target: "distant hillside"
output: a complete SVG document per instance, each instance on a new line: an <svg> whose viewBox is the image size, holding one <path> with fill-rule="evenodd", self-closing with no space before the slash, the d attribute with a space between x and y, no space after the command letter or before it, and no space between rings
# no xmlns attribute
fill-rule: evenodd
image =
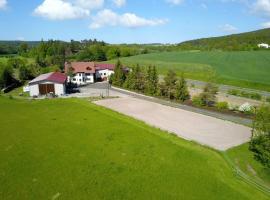
<svg viewBox="0 0 270 200"><path fill-rule="evenodd" d="M41 42L37 41L25 41L27 42L21 41L1 41L0 39L0 55L2 54L6 55L4 54L17 54L18 52L18 48L19 50L20 45L25 43L29 46L27 47L32 47L36 46Z"/></svg>
<svg viewBox="0 0 270 200"><path fill-rule="evenodd" d="M256 44L262 43L266 43L270 44L270 28L266 29L263 29L255 31L238 34L236 34L225 36L219 37L205 38L188 41L179 44L178 46L182 49L192 49L207 50L211 50L215 49L220 50L254 50L258 49Z"/></svg>

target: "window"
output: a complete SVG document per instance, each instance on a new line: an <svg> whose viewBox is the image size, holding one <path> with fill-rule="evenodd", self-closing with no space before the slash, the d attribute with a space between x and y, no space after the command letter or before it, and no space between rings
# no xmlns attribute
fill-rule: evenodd
<svg viewBox="0 0 270 200"><path fill-rule="evenodd" d="M79 79L79 83L80 82L83 80Z"/></svg>
<svg viewBox="0 0 270 200"><path fill-rule="evenodd" d="M104 76L106 76L106 73L104 73Z"/></svg>
<svg viewBox="0 0 270 200"><path fill-rule="evenodd" d="M73 78L73 81L76 81L76 78Z"/></svg>
<svg viewBox="0 0 270 200"><path fill-rule="evenodd" d="M92 75L89 73L84 74L87 76L88 76Z"/></svg>

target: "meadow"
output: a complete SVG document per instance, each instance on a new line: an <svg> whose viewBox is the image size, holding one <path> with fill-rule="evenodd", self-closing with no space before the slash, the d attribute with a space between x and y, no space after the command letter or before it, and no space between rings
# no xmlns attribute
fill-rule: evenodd
<svg viewBox="0 0 270 200"><path fill-rule="evenodd" d="M249 176L254 180L265 185L269 188L270 188L270 169L268 169L262 165L259 161L255 160L254 157L253 153L248 149L250 145L246 144L243 144L243 145L227 150L227 154L230 158L234 164L236 166Z"/></svg>
<svg viewBox="0 0 270 200"><path fill-rule="evenodd" d="M144 65L142 66L155 65L160 73L164 75L169 69L173 69L179 75L183 72L187 78L196 80L209 81L213 81L219 83L254 89L270 91L270 51L235 51L231 52L213 51L189 51L185 52L168 52L148 54L141 55L123 58L119 59L126 65L134 66L137 64ZM107 62L116 62L114 60Z"/></svg>
<svg viewBox="0 0 270 200"><path fill-rule="evenodd" d="M0 96L0 161L0 199L24 200L41 199L171 199L224 199L251 200L268 199L270 198L252 186L245 183L234 174L232 169L224 159L221 153L194 143L185 141L173 135L151 127L141 122L93 104L87 100L71 99L39 100L19 100Z"/></svg>

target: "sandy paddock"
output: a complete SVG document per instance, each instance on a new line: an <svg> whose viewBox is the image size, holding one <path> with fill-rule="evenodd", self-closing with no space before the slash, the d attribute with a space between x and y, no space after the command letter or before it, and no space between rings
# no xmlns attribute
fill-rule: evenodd
<svg viewBox="0 0 270 200"><path fill-rule="evenodd" d="M218 150L226 150L230 148L244 143L249 141L251 134L250 128L227 121L224 121L219 119L188 111L163 105L156 103L127 96L119 98L103 100L95 102L97 104L111 109L143 121L150 125L154 126L167 131L172 132L185 139L195 141L201 144L209 146Z"/></svg>

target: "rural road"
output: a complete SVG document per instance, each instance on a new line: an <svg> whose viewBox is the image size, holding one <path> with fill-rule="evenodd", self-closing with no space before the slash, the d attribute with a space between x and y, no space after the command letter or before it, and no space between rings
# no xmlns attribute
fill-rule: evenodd
<svg viewBox="0 0 270 200"><path fill-rule="evenodd" d="M248 127L231 122L200 114L181 109L168 106L142 99L135 98L131 96L123 96L119 98L96 101L96 104L106 107L145 122L148 124L166 131L172 132L178 135L178 136L187 140L194 141L201 144L206 145L215 149L223 151L242 144L248 142L251 136L251 131Z"/></svg>

